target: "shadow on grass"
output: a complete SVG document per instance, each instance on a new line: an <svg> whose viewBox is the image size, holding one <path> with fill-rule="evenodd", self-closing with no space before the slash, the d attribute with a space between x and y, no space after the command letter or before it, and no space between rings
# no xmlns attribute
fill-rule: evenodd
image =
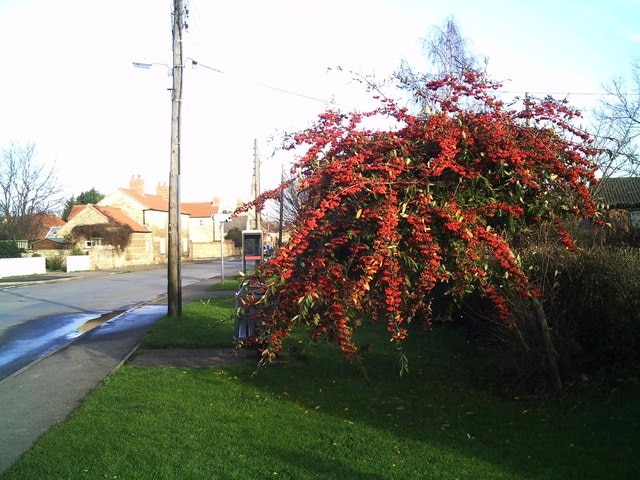
<svg viewBox="0 0 640 480"><path fill-rule="evenodd" d="M422 455L430 458L430 476L438 464L448 472L448 464L456 464L454 471L470 468L469 478L625 478L640 467L635 450L639 412L637 387L577 398L549 399L541 397L505 399L492 395L488 381L495 373L485 355L466 340L465 331L447 324L436 326L431 332L413 331L404 346L410 361L410 372L402 378L399 374L398 354L389 343L385 326L366 326L358 332L358 342L370 346L359 368L344 361L335 346L308 341L303 332L296 331L288 341L286 354L302 360L304 365L270 365L251 376L251 369L236 367L228 368L248 389L257 388L264 395L275 397L303 411L332 418L318 427L322 432L339 430L341 426L354 424L361 427L345 433L340 442L329 442L317 446L323 453L335 443L353 445L372 445L384 441L380 451L365 448L354 455L343 449L334 461L352 465L362 458L388 459L389 451L421 466ZM231 344L232 322L214 328L208 323L219 314L212 306L194 303L192 315L175 322L158 322L145 338L169 346L217 346ZM317 453L316 449L299 446L299 463L306 465ZM222 312L232 307L233 299L216 299L215 304ZM272 445L274 449L288 456L286 449ZM261 429L270 424L264 419ZM386 464L375 468L389 468Z"/></svg>
<svg viewBox="0 0 640 480"><path fill-rule="evenodd" d="M365 425L355 436L368 432L379 437L388 434L386 449L397 448L398 457L419 450L432 453L433 465L450 462L464 462L469 469L469 478L573 478L630 478L640 465L634 452L637 441L638 412L637 389L581 399L502 399L491 394L483 379L492 374L482 354L465 341L464 333L446 326L427 333L414 332L405 347L411 363L409 375L400 378L396 352L386 344L384 332L369 332L373 347L362 363L368 373L368 381L363 378L358 368L341 360L338 352L331 346L312 343L299 347L308 364L303 367L265 367L253 379L239 375L239 379L272 395L279 395L304 408L337 418L338 422ZM424 478L440 478L425 464ZM375 438L355 438L351 441L358 443L375 442ZM364 450L360 455L372 454Z"/></svg>
<svg viewBox="0 0 640 480"><path fill-rule="evenodd" d="M445 325L428 332L413 331L404 347L410 360L410 373L400 378L397 351L389 344L384 326L367 326L358 333L360 343L370 345L362 363L368 374L365 380L361 369L343 361L335 346L308 341L303 333L296 330L288 342L288 355L301 359L300 363L268 365L253 376L254 366L227 366L151 368L125 365L91 393L70 420L52 428L3 478L116 478L325 479L440 479L444 478L539 479L633 478L640 466L637 457L639 405L637 386L599 394L563 399L504 399L492 395L485 381L494 373L482 352L466 341L464 330ZM192 302L182 318L157 321L147 340L170 347L183 344L195 347L230 345L233 322L217 323L230 315L232 299L218 298L209 303Z"/></svg>
<svg viewBox="0 0 640 480"><path fill-rule="evenodd" d="M341 460L335 457L307 451L302 452L294 446L289 449L282 449L274 448L270 449L271 454L281 463L288 466L285 471L273 472L275 477L275 475L286 478L315 478L330 479L369 480L381 480L391 477L381 475L372 468L365 465L360 465L354 466L352 462Z"/></svg>

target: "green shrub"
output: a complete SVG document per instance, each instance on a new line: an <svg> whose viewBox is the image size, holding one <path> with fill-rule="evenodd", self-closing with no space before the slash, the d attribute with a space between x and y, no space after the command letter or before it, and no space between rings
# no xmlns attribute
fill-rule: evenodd
<svg viewBox="0 0 640 480"><path fill-rule="evenodd" d="M231 228L227 233L225 237L225 238L229 240L233 240L236 248L240 248L242 245L242 232L240 229L236 228Z"/></svg>
<svg viewBox="0 0 640 480"><path fill-rule="evenodd" d="M533 283L541 287L543 305L551 332L561 376L566 386L577 386L589 381L606 381L622 371L636 377L640 356L640 249L628 247L595 246L578 253L569 253L564 248L541 245L521 252L521 257ZM467 304L464 312L483 345L491 349L502 373L501 385L510 389L538 392L549 389L549 370L540 328L531 303L514 292L510 299L515 322L508 326L494 321L491 306L479 299L471 299Z"/></svg>
<svg viewBox="0 0 640 480"><path fill-rule="evenodd" d="M0 258L20 258L25 251L25 250L18 246L17 242L9 240L0 241Z"/></svg>
<svg viewBox="0 0 640 480"><path fill-rule="evenodd" d="M560 357L569 373L574 369L579 373L592 374L633 366L639 358L640 336L640 249L627 247L593 247L582 255L569 256L564 269L558 271L554 298L557 342L562 348Z"/></svg>
<svg viewBox="0 0 640 480"><path fill-rule="evenodd" d="M62 254L58 254L52 257L47 257L46 262L46 269L49 271L66 271L66 258Z"/></svg>

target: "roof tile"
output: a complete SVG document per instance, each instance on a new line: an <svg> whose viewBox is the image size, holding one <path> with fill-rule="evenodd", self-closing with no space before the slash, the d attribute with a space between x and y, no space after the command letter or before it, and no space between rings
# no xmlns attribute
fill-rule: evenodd
<svg viewBox="0 0 640 480"><path fill-rule="evenodd" d="M599 200L604 202L609 208L631 208L640 207L640 177L617 177L602 179L599 183L595 195Z"/></svg>
<svg viewBox="0 0 640 480"><path fill-rule="evenodd" d="M136 191L131 189L121 188L120 190L124 192L139 202L147 207L152 210L167 212L168 210L168 201L164 198L162 196L143 193L142 194Z"/></svg>
<svg viewBox="0 0 640 480"><path fill-rule="evenodd" d="M105 216L111 221L117 224L129 226L133 232L143 232L145 233L151 231L143 225L142 225L127 215L121 210L115 207L107 207L94 205L93 207Z"/></svg>
<svg viewBox="0 0 640 480"><path fill-rule="evenodd" d="M180 204L183 212L190 215L193 218L209 218L213 215L219 213L219 205L214 205L210 202L188 202Z"/></svg>

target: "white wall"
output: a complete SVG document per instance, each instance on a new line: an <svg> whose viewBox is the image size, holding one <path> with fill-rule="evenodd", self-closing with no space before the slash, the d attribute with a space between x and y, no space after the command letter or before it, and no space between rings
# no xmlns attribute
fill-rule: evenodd
<svg viewBox="0 0 640 480"><path fill-rule="evenodd" d="M87 255L75 255L73 256L67 256L66 259L67 268L67 272L84 271L91 270L91 258Z"/></svg>
<svg viewBox="0 0 640 480"><path fill-rule="evenodd" d="M29 257L27 258L6 258L0 259L0 278L14 276L41 274L46 274L46 262L44 257Z"/></svg>

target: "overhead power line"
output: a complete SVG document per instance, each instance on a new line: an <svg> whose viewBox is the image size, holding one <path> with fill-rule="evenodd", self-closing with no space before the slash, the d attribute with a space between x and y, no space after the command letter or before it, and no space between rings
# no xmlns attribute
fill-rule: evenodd
<svg viewBox="0 0 640 480"><path fill-rule="evenodd" d="M504 94L519 95L546 95L587 96L640 96L640 92L636 93L612 93L604 91L598 92L582 92L562 91L553 92L531 91L518 91L502 90L498 90L498 93Z"/></svg>
<svg viewBox="0 0 640 480"><path fill-rule="evenodd" d="M326 104L340 106L333 101L330 101L323 99L299 93L286 89L277 87L253 80L247 80L248 82L261 87L266 88L286 94L295 96L309 100L320 102ZM188 58L187 60L191 61L194 67L198 66L215 72L220 74L232 76L238 78L242 78L238 75L235 75L207 65L203 64L192 58Z"/></svg>
<svg viewBox="0 0 640 480"><path fill-rule="evenodd" d="M255 85L289 95L338 107L343 106L332 100L328 100L296 92L291 90L270 85L259 81L246 79L239 75L227 72L220 69L203 64L192 58L185 59L189 61L193 67L201 67L223 75L230 76L241 79ZM526 91L498 90L495 94L502 95L512 95L525 96L529 95L538 96L561 96L618 96L622 95L627 97L640 96L640 92L636 93L617 94L604 91L600 92L583 92L561 91Z"/></svg>

